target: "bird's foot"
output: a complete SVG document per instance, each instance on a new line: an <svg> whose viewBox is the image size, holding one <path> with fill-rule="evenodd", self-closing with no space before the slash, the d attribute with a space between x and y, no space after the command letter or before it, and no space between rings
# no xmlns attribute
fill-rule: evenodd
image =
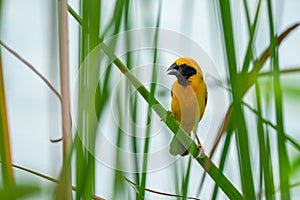
<svg viewBox="0 0 300 200"><path fill-rule="evenodd" d="M199 138L195 132L194 131L197 143L197 148L200 149L199 154L194 158L196 159L204 157L205 155L204 149L201 143Z"/></svg>
<svg viewBox="0 0 300 200"><path fill-rule="evenodd" d="M200 149L199 153L195 158L195 159L202 158L205 156L205 152L203 146L201 144L197 144L199 145L196 147Z"/></svg>
<svg viewBox="0 0 300 200"><path fill-rule="evenodd" d="M165 122L167 120L168 116L173 116L173 115L171 111L167 111L161 118L162 119L160 120Z"/></svg>

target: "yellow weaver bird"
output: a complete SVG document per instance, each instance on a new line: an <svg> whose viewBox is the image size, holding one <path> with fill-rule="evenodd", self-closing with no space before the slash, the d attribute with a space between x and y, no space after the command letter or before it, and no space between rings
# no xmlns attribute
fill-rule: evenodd
<svg viewBox="0 0 300 200"><path fill-rule="evenodd" d="M199 156L201 156L204 152L200 141L197 135L197 128L198 124L202 117L204 113L207 102L207 90L206 85L204 81L202 72L199 66L196 61L191 58L187 58L183 57L176 60L167 70L169 75L175 75L177 79L173 84L171 94L172 99L171 106L171 115L190 136L192 130L194 132L198 145L201 150ZM178 155L178 154L183 156L188 155L188 151L180 141L174 136L171 142L169 151L173 155Z"/></svg>

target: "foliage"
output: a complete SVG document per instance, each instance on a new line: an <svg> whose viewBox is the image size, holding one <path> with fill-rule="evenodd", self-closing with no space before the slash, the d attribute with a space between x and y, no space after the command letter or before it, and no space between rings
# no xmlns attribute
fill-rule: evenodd
<svg viewBox="0 0 300 200"><path fill-rule="evenodd" d="M246 25L247 42L246 49L241 59L237 43L238 37L235 30L241 28L234 24L236 14L232 8L232 2L225 0L209 2L214 7L215 17L220 20L219 29L221 34L225 63L223 67L227 70L228 89L222 88L227 91L230 98L230 105L215 140L215 145L209 155L197 158L199 150L193 141L176 122L164 106L164 99L168 98L165 92L160 95L158 81L160 74L158 65L165 62L158 46L159 40L159 31L162 27L163 2L146 2L134 4L132 1L116 0L113 6L113 14L108 16L105 10L109 3L102 1L80 1L78 13L72 6L68 5L69 17L75 21L79 29L78 48L78 74L76 116L72 116L73 122L74 137L64 135L63 142L64 149L63 164L59 178L53 178L11 163L10 133L7 125L11 124L7 117L5 99L2 60L0 60L0 88L1 108L0 118L1 130L0 134L1 176L0 197L15 199L27 195L33 195L40 190L35 183L16 184L13 172L18 169L56 184L54 195L58 200L64 192L73 189L73 199L102 199L102 194L98 194L99 187L111 188L109 199L144 199L149 195L155 195L163 198L174 197L180 199L217 198L220 190L230 199L275 199L278 193L282 199L289 199L293 197L291 190L299 184L291 184L299 169L300 157L291 155L290 151L300 151L300 143L288 133L285 122L286 116L284 97L292 99L299 98L299 88L293 83L285 84L282 77L286 74L298 75L299 69L282 70L279 48L284 39L288 39L292 32L298 28L299 23L293 24L280 33L277 29L273 5L271 0L265 2L258 0L252 16L249 2L244 0L242 14L246 16ZM168 192L163 188L152 188L153 183L150 167L153 140L151 135L154 131L153 119L157 115L169 130L163 130L168 134L175 134L184 143L188 144L187 148L191 155L188 159L180 158L162 171L170 175L173 190ZM141 49L149 53L140 55L130 51L118 58L119 47L125 44L127 48L134 45L137 38L126 38L122 41L108 42L110 38L136 27L134 17L144 15L132 14L134 6L139 6L142 11L151 10L151 20L141 19L142 26L154 26L156 30L152 49ZM70 115L67 101L73 101L72 97L56 91L49 81L18 53L1 41L2 46L39 76L57 97L62 106L63 122L67 121ZM150 86L141 81L142 77L135 73L140 58L152 63L149 74ZM257 36L260 32L259 20L266 20L269 35L267 48L262 52L255 44L261 42ZM96 168L100 149L100 155L108 155L114 164L109 164L111 177ZM114 136L115 152L107 152L101 146L106 144L96 142L107 132ZM107 123L109 109L116 109L115 118L117 126ZM67 58L65 46L68 39L66 35L60 40L61 46L60 57ZM235 168L231 174L226 171L229 157L236 157L237 163L231 163ZM211 193L203 192L204 185L211 181L215 184ZM67 76L61 76L61 89L70 87ZM181 23L186 27L193 16L185 16ZM124 151L132 153L133 157L123 158ZM119 87L115 86L124 76L126 80ZM67 31L68 25L61 25L60 30ZM116 101L112 106L111 97L115 93ZM131 119L127 119L124 115L129 110ZM129 163L131 172L123 171ZM248 122L249 118L255 118L255 124ZM145 128L141 131L138 123L143 123ZM267 13L267 18L263 19L262 13ZM109 64L105 65L104 60L110 60ZM231 153L229 149L234 149L236 153ZM205 178L207 172L211 180ZM110 128L101 129L108 124ZM69 71L62 70L61 75ZM271 117L274 111L275 121ZM63 11L67 12L67 8L63 7ZM130 120L134 122L126 126ZM108 182L106 186L99 184ZM122 127L128 127L127 132ZM144 112L139 110L146 108Z"/></svg>

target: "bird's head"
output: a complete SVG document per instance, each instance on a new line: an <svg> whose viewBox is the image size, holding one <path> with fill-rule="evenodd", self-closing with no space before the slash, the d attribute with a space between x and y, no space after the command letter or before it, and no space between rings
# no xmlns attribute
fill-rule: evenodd
<svg viewBox="0 0 300 200"><path fill-rule="evenodd" d="M184 86L186 87L189 83L189 80L194 77L199 76L202 78L202 72L199 66L196 61L191 58L179 58L167 69L169 75L175 75L177 78L179 83Z"/></svg>

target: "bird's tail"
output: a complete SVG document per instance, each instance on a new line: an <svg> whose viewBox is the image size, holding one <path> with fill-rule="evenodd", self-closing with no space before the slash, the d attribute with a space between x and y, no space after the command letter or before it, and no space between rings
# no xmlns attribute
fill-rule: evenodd
<svg viewBox="0 0 300 200"><path fill-rule="evenodd" d="M169 150L170 154L174 155L174 156L178 155L185 156L189 154L188 150L184 147L184 145L175 137L177 136L174 136L170 144L170 148Z"/></svg>

